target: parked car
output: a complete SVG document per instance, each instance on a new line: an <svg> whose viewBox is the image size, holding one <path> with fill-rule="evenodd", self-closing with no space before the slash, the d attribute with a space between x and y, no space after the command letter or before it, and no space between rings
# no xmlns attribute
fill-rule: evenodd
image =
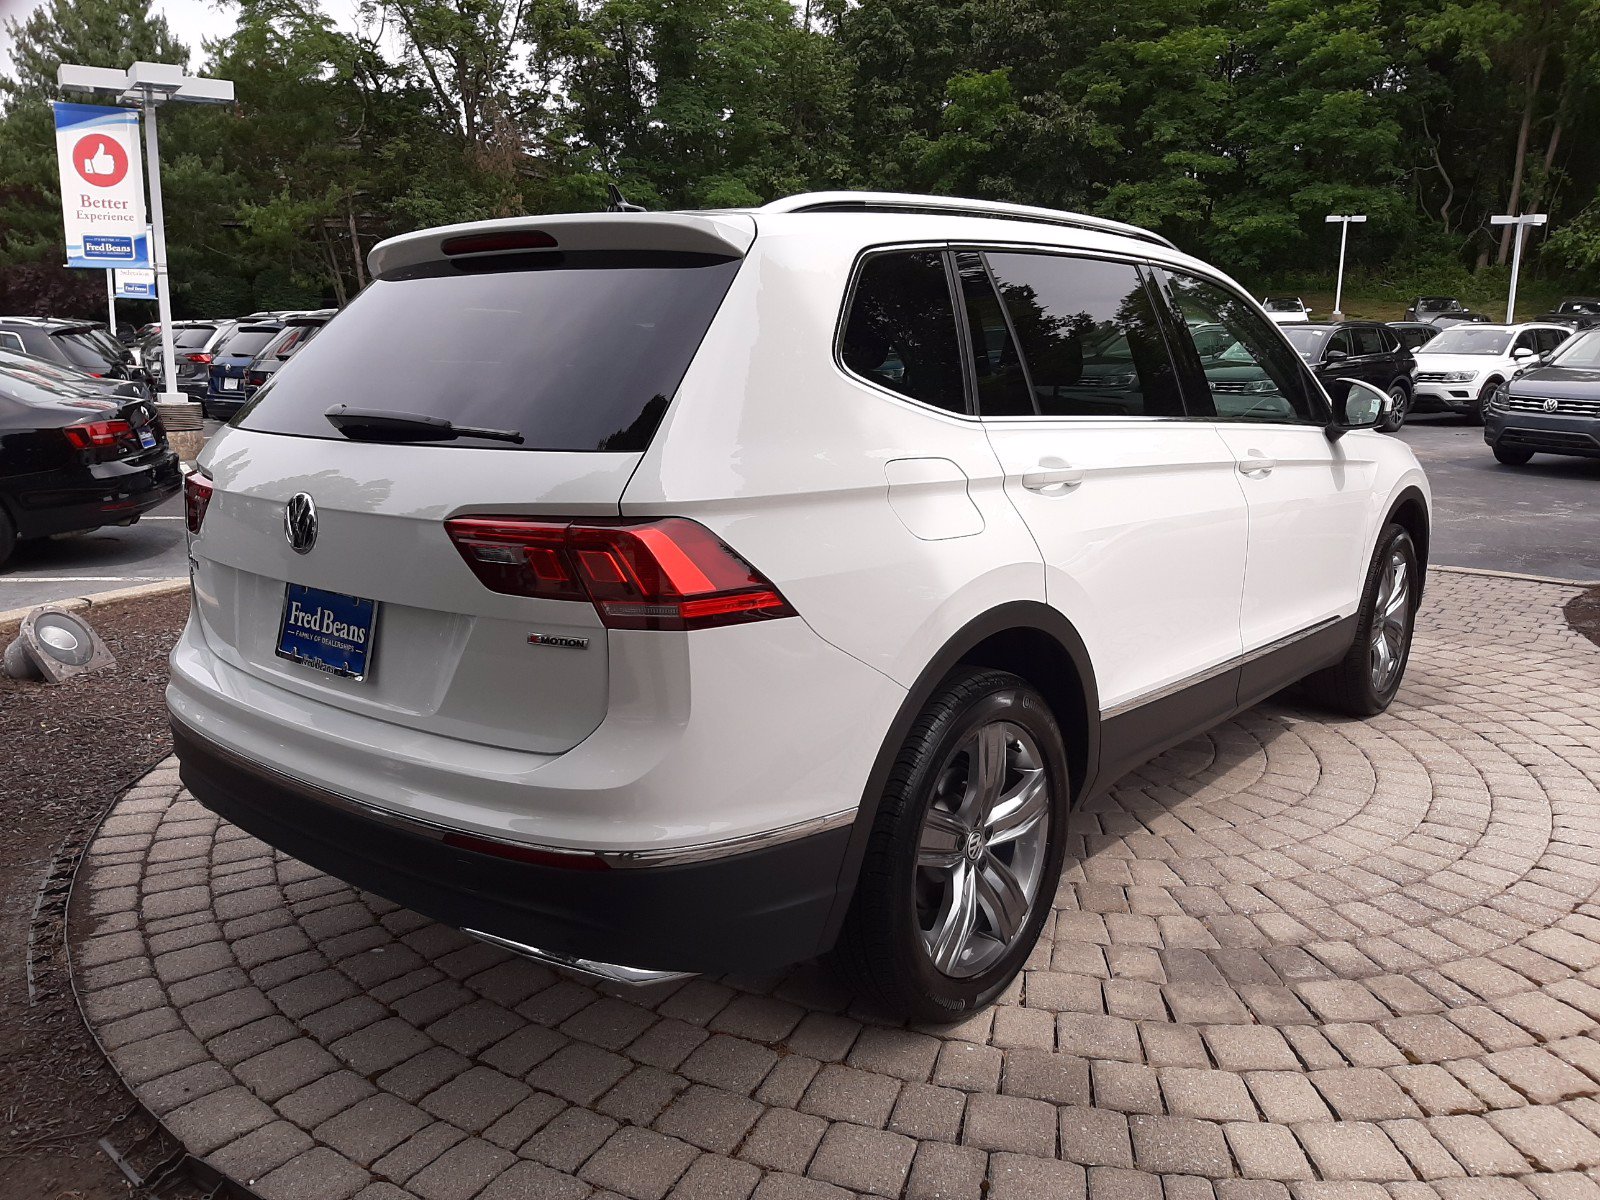
<svg viewBox="0 0 1600 1200"><path fill-rule="evenodd" d="M9 350L0 349L0 366L21 374L35 377L45 386L56 386L71 389L85 396L120 397L127 399L137 399L146 397L146 388L142 384L129 380L99 378L82 371L66 367L55 361Z"/></svg>
<svg viewBox="0 0 1600 1200"><path fill-rule="evenodd" d="M1429 545L1428 483L1405 443L1372 432L1387 397L1358 381L1337 406L1255 301L1225 276L1147 231L1093 217L951 198L825 192L740 211L530 216L407 234L372 250L372 283L211 441L186 484L195 605L171 660L169 702L183 781L202 803L299 859L516 952L618 982L779 967L829 950L877 1004L918 1020L953 1021L1000 995L1033 951L1069 850L1068 813L1150 755L1302 679L1307 698L1357 716L1386 708L1403 674ZM1189 327L1218 326L1253 359L1271 390L1220 392L1205 371Z"/></svg>
<svg viewBox="0 0 1600 1200"><path fill-rule="evenodd" d="M173 334L177 389L194 400L203 403L209 387L209 373L216 348L231 334L237 323L231 320L174 322ZM158 392L166 390L162 383L165 375L159 329L156 335L144 343L143 356L154 387Z"/></svg>
<svg viewBox="0 0 1600 1200"><path fill-rule="evenodd" d="M285 318L285 326L257 355L244 372L244 395L247 400L262 386L297 352L313 339L317 334L336 313L337 309L325 309Z"/></svg>
<svg viewBox="0 0 1600 1200"><path fill-rule="evenodd" d="M1571 329L1557 325L1525 323L1512 326L1480 324L1459 325L1443 331L1415 354L1415 410L1420 411L1453 410L1481 423L1485 404L1491 391L1536 357L1550 353L1571 335Z"/></svg>
<svg viewBox="0 0 1600 1200"><path fill-rule="evenodd" d="M1412 301L1406 311L1404 319L1409 322L1422 322L1431 323L1441 317L1459 317L1469 313L1468 309L1458 298L1447 296L1421 296Z"/></svg>
<svg viewBox="0 0 1600 1200"><path fill-rule="evenodd" d="M135 523L143 512L173 496L181 486L178 458L169 447L151 404L143 398L104 398L87 394L77 386L47 381L36 371L0 363L0 565L7 561L19 540Z"/></svg>
<svg viewBox="0 0 1600 1200"><path fill-rule="evenodd" d="M1388 327L1394 332L1405 347L1414 352L1428 343L1441 332L1441 326L1426 322L1410 321L1388 322Z"/></svg>
<svg viewBox="0 0 1600 1200"><path fill-rule="evenodd" d="M227 420L242 407L245 401L245 374L251 363L284 327L283 320L276 318L242 321L224 338L217 343L207 368L208 378L207 390L201 401L203 413L208 418Z"/></svg>
<svg viewBox="0 0 1600 1200"><path fill-rule="evenodd" d="M1276 324L1282 325L1303 324L1310 320L1310 311L1300 298L1269 297L1263 300L1263 306L1269 318Z"/></svg>
<svg viewBox="0 0 1600 1200"><path fill-rule="evenodd" d="M1362 380L1388 395L1389 403L1379 430L1392 433L1401 429L1412 404L1412 374L1416 360L1393 330L1375 321L1353 321L1297 326L1285 329L1285 335L1331 396L1340 400L1343 386L1341 380L1352 378Z"/></svg>
<svg viewBox="0 0 1600 1200"><path fill-rule="evenodd" d="M1545 361L1524 369L1492 391L1484 422L1484 438L1500 463L1523 466L1537 453L1600 458L1600 328L1574 335Z"/></svg>
<svg viewBox="0 0 1600 1200"><path fill-rule="evenodd" d="M1561 300L1551 312L1543 314L1533 319L1540 321L1566 325L1579 330L1600 327L1600 299L1581 297L1569 297Z"/></svg>
<svg viewBox="0 0 1600 1200"><path fill-rule="evenodd" d="M130 380L143 384L145 380L131 353L107 334L103 326L95 323L42 318L9 316L0 318L0 348L43 358L99 378Z"/></svg>

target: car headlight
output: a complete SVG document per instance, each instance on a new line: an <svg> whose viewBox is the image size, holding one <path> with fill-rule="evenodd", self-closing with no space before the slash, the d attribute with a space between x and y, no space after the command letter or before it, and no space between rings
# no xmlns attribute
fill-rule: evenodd
<svg viewBox="0 0 1600 1200"><path fill-rule="evenodd" d="M1260 394L1269 393L1277 391L1275 383L1269 379L1249 382L1243 389L1246 393Z"/></svg>
<svg viewBox="0 0 1600 1200"><path fill-rule="evenodd" d="M1476 378L1479 372L1475 371L1452 371L1447 373L1444 378L1446 382L1469 382Z"/></svg>
<svg viewBox="0 0 1600 1200"><path fill-rule="evenodd" d="M1497 385L1492 389L1488 398L1488 404L1490 408L1506 407L1509 395L1508 384L1502 383Z"/></svg>

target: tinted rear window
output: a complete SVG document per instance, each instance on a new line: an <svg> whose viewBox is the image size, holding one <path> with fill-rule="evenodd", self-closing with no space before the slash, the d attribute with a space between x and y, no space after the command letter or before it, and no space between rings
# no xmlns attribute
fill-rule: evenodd
<svg viewBox="0 0 1600 1200"><path fill-rule="evenodd" d="M235 420L242 428L302 436L340 438L323 414L333 404L444 418L461 425L522 432L523 445L467 437L441 444L513 450L638 451L647 446L737 271L740 259L698 254L594 251L503 255L472 261L430 263L374 283L286 363Z"/></svg>
<svg viewBox="0 0 1600 1200"><path fill-rule="evenodd" d="M55 335L54 340L74 365L95 372L102 372L115 361L98 342L87 335L74 333Z"/></svg>
<svg viewBox="0 0 1600 1200"><path fill-rule="evenodd" d="M245 330L237 333L227 340L219 349L219 353L226 355L252 356L258 353L279 334L280 330Z"/></svg>
<svg viewBox="0 0 1600 1200"><path fill-rule="evenodd" d="M203 347L215 331L214 327L206 326L183 328L175 332L174 339L175 348L192 349Z"/></svg>

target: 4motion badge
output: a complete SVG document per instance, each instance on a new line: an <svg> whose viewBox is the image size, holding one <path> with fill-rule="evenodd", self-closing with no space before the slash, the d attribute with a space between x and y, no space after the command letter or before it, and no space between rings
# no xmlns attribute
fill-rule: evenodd
<svg viewBox="0 0 1600 1200"><path fill-rule="evenodd" d="M574 649L585 649L589 643L589 639L585 637L563 636L538 633L530 633L526 639L529 645Z"/></svg>

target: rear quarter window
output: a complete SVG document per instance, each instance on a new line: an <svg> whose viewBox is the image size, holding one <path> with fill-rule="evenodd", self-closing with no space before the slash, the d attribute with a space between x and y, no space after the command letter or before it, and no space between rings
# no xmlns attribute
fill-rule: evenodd
<svg viewBox="0 0 1600 1200"><path fill-rule="evenodd" d="M639 451L647 447L743 260L718 255L637 251L555 251L421 264L375 282L297 351L234 419L240 428L304 437L342 438L323 414L334 404L446 419L454 424L517 431L525 437L522 445L467 437L437 444L506 450Z"/></svg>

